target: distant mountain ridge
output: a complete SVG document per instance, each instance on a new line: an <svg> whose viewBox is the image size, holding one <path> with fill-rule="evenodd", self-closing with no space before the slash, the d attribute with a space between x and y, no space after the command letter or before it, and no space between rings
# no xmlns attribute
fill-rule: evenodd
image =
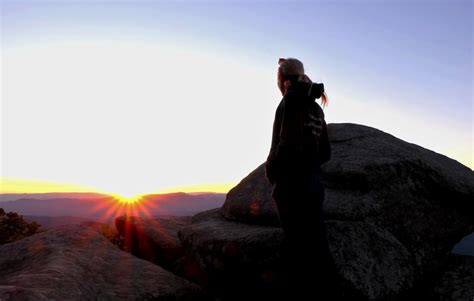
<svg viewBox="0 0 474 301"><path fill-rule="evenodd" d="M36 194L32 197L24 198L24 194L19 194L19 199L7 201L3 201L0 205L5 211L13 211L22 215L55 217L64 216L71 216L93 220L108 223L112 222L116 216L127 214L141 216L174 215L180 216L191 215L201 211L219 207L224 203L225 193L200 193L195 195L186 193L178 192L179 193L157 194L144 195L140 201L133 204L121 203L115 198L111 196L99 194L95 194L95 199L93 194L85 194L83 198L82 195L74 194L54 194L52 198L46 198L46 196ZM12 198L11 194L4 198Z"/></svg>
<svg viewBox="0 0 474 301"><path fill-rule="evenodd" d="M91 192L51 192L49 193L0 193L0 202L14 201L23 198L35 199L39 199L44 200L44 199L63 198L79 198L83 199L90 198L96 198L108 196L107 194Z"/></svg>

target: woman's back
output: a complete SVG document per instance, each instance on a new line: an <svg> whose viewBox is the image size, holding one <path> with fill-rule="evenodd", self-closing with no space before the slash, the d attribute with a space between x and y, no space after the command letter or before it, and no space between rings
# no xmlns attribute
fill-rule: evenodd
<svg viewBox="0 0 474 301"><path fill-rule="evenodd" d="M276 176L282 180L306 175L319 170L320 165L329 160L330 156L330 147L323 110L314 100L323 93L325 87L321 84L294 81L289 88L278 106L275 119L274 130L279 136L273 140L272 148L275 152L269 156L273 158L275 162L275 169L278 174Z"/></svg>

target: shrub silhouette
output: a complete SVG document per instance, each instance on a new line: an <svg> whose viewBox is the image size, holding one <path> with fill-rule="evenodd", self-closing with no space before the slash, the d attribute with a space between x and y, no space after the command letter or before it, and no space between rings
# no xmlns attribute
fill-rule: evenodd
<svg viewBox="0 0 474 301"><path fill-rule="evenodd" d="M0 208L0 244L4 244L12 242L37 233L40 226L39 224L35 222L29 223L23 219L23 216L13 212L6 213L3 208Z"/></svg>

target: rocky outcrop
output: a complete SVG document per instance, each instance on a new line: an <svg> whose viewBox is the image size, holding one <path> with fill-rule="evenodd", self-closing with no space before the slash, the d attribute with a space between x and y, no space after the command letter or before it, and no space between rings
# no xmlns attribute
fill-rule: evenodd
<svg viewBox="0 0 474 301"><path fill-rule="evenodd" d="M232 188L227 195L225 202L222 208L224 215L227 219L253 224L270 225L279 226L278 214L276 205L272 198L272 193L273 187L268 181L265 176L265 171L264 162L241 181L238 185Z"/></svg>
<svg viewBox="0 0 474 301"><path fill-rule="evenodd" d="M472 300L474 299L474 256L468 256L452 255L447 264L447 268L437 282L434 289L434 298L441 300L457 301Z"/></svg>
<svg viewBox="0 0 474 301"><path fill-rule="evenodd" d="M149 300L202 300L203 296L202 290L195 285L153 264L135 257L120 250L95 231L85 225L70 225L40 233L12 243L0 246L0 300L7 300Z"/></svg>
<svg viewBox="0 0 474 301"><path fill-rule="evenodd" d="M398 297L414 290L431 272L439 270L453 246L463 237L474 230L474 175L472 170L449 158L405 141L376 129L356 124L328 124L328 130L332 148L332 159L323 166L323 177L326 187L326 200L324 206L330 246L339 273L349 294L359 295L364 299L373 300ZM265 178L263 163L228 193L222 211L207 212L193 218L193 223L180 230L180 237L188 254L202 270L200 274L210 285L219 284L233 285L238 274L240 285L245 278L249 285L233 286L233 290L242 292L242 287L261 286L263 279L273 279L274 271L278 265L281 236L276 208L271 196L272 188Z"/></svg>
<svg viewBox="0 0 474 301"><path fill-rule="evenodd" d="M353 124L328 124L328 131L332 149L332 159L323 166L323 176L326 187L325 213L328 219L338 220L363 221L374 224L389 231L411 252L418 267L433 266L433 262L449 253L454 244L474 229L474 174L472 170L454 160L370 127ZM278 218L275 204L271 197L272 186L266 181L263 163L228 193L223 209L226 218L247 223L269 224L278 225Z"/></svg>
<svg viewBox="0 0 474 301"><path fill-rule="evenodd" d="M197 266L202 268L199 279L193 279L204 286L211 285L218 290L234 296L243 287L247 288L260 285L265 285L265 280L275 278L278 267L283 234L280 227L253 225L228 221L223 218L220 209L214 209L200 214L193 218L193 222L179 231L179 236L185 248L196 262ZM238 282L240 286L233 286Z"/></svg>
<svg viewBox="0 0 474 301"><path fill-rule="evenodd" d="M259 294L265 296L278 293L281 277L281 253L283 238L283 233L280 227L247 224L225 220L220 210L211 210L202 215L191 224L181 229L179 235L185 247L199 266L202 267L200 284L204 286L212 285L218 294L248 298L245 293ZM339 221L327 221L330 246L339 273L344 283L344 295L353 297L357 296L373 300L395 295L411 288L414 276L414 269L409 257L409 253L404 246L387 231L365 222ZM306 258L295 258L294 260L304 266Z"/></svg>
<svg viewBox="0 0 474 301"><path fill-rule="evenodd" d="M182 257L184 253L181 243L178 237L178 230L186 225L191 221L191 217L173 216L165 216L153 218L146 218L131 216L123 216L115 218L115 225L123 239L123 246L125 250L129 251L136 256L150 261L167 268L172 268L176 260Z"/></svg>

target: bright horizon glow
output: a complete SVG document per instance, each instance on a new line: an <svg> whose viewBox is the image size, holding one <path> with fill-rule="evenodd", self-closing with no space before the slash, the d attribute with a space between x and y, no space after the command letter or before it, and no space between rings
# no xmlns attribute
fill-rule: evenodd
<svg viewBox="0 0 474 301"><path fill-rule="evenodd" d="M7 193L40 193L63 192L86 192L107 194L115 197L125 202L135 202L144 195L151 194L164 194L177 192L192 193L226 193L238 183L228 183L208 184L184 186L169 187L165 189L148 191L137 194L133 192L127 193L126 191L118 193L114 192L109 192L91 187L84 187L79 185L62 183L24 179L15 179L2 177L4 178L0 178L0 193L6 194Z"/></svg>
<svg viewBox="0 0 474 301"><path fill-rule="evenodd" d="M472 30L472 3L464 1L401 3L390 2L292 3L220 3L162 2L114 3L6 1L1 2L1 121L0 176L7 180L1 187L16 191L106 191L128 198L147 193L166 192L226 192L264 161L269 151L274 114L281 97L276 84L277 58L294 57L301 59L310 78L325 85L330 100L325 112L327 123L351 122L373 127L456 160L474 169L472 115L473 83ZM292 26L275 26L282 18Z"/></svg>
<svg viewBox="0 0 474 301"><path fill-rule="evenodd" d="M111 195L118 201L116 202L133 205L135 204L138 205L139 202L143 199L143 195L129 196L125 196L117 194L113 194L115 195Z"/></svg>
<svg viewBox="0 0 474 301"><path fill-rule="evenodd" d="M92 192L109 194L96 188L90 187L86 187L79 185L62 183L58 182L48 181L44 181L29 179L24 179L12 178L0 177L0 193L38 193L61 192Z"/></svg>

